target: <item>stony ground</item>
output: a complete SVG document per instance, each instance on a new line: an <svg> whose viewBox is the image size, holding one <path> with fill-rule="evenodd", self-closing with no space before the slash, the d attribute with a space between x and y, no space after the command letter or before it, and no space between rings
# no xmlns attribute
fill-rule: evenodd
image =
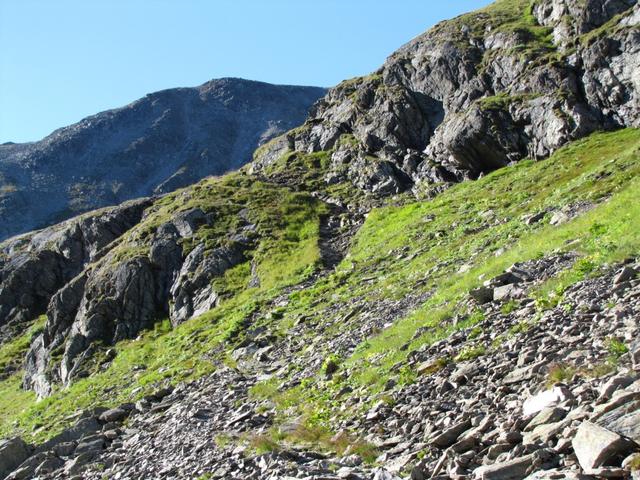
<svg viewBox="0 0 640 480"><path fill-rule="evenodd" d="M575 259L570 253L513 266L502 275L488 281L483 292L471 292L469 303L478 304L485 314L482 322L410 355L408 366L418 374L416 382L400 387L389 381L387 401L379 402L364 415L336 424L336 432L356 431L379 450L375 463L368 463L348 450L341 456L333 456L313 448L291 446L260 450L262 436L272 425L275 412L249 394L249 388L292 359L294 341L277 341L266 349L249 349L255 361L242 362L242 369L222 366L212 375L113 409L83 412L75 427L32 451L17 439L0 447L0 456L29 456L8 479L43 478L137 479L142 478L333 479L460 478L496 479L521 478L619 478L629 475L635 453L640 452L640 349L638 345L640 306L640 262L616 265L569 288L559 306L539 310L528 295L534 285L571 265ZM356 412L369 399L345 394L344 405ZM259 361L266 354L270 362Z"/></svg>

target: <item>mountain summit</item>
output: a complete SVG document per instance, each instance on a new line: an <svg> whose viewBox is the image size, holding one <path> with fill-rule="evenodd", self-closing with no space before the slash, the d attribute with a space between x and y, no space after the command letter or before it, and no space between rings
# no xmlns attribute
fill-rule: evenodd
<svg viewBox="0 0 640 480"><path fill-rule="evenodd" d="M305 118L312 104L326 92L323 88L274 85L234 78L224 78L208 82L198 87L170 89L152 93L126 106L96 114L70 126L58 129L39 142L0 145L0 239L52 224L86 211L140 197L171 191L211 175L217 175L238 168L248 161L256 147L301 123Z"/></svg>

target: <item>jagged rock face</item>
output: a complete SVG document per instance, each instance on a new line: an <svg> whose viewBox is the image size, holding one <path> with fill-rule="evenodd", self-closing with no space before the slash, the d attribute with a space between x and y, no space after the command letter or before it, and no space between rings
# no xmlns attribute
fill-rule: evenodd
<svg viewBox="0 0 640 480"><path fill-rule="evenodd" d="M569 0L547 0L534 4L533 13L541 24L553 28L554 41L563 47L567 47L575 37L589 32L603 25L613 17L634 6L637 2L633 0L588 0L584 2L577 2Z"/></svg>
<svg viewBox="0 0 640 480"><path fill-rule="evenodd" d="M568 0L547 0L536 3L530 14L526 14L528 2L523 2L521 9L500 1L484 10L443 23L396 51L374 75L344 82L333 89L316 106L306 124L257 152L252 171L257 172L288 150L308 152L333 150L332 164L326 182L348 177L359 188L385 195L425 184L457 181L484 173L526 157L545 157L566 143L596 130L640 125L640 30L640 8L635 0L588 1ZM340 141L346 133L352 141Z"/></svg>
<svg viewBox="0 0 640 480"><path fill-rule="evenodd" d="M83 212L131 199L170 191L193 183L209 175L217 175L239 167L251 159L251 154L257 146L303 122L311 105L325 93L325 89L312 87L278 86L238 79L213 80L197 88L180 88L153 93L127 106L97 114L68 127L57 130L40 142L0 145L0 240L24 232L50 225Z"/></svg>
<svg viewBox="0 0 640 480"><path fill-rule="evenodd" d="M118 207L114 207L94 212L47 229L13 238L0 244L0 332L2 337L10 336L12 331L22 323L26 322L45 312L48 303L52 296L83 269L87 264L99 258L105 248L114 240L140 221L144 208L151 203L147 198L126 203Z"/></svg>
<svg viewBox="0 0 640 480"><path fill-rule="evenodd" d="M224 275L225 271L245 260L243 253L253 243L249 237L240 233L232 234L230 246L208 249L200 243L186 255L181 245L184 240L192 237L199 227L212 223L215 219L198 208L184 212L178 212L159 226L148 240L141 246L148 247L148 254L127 256L116 246L102 258L90 265L52 296L47 309L48 320L43 333L34 340L26 359L24 385L42 396L50 394L52 382L69 383L72 379L86 374L87 362L96 355L100 345L111 345L121 340L133 338L141 331L151 326L161 318L168 316L174 326L214 307L220 298L211 285L212 279ZM243 224L245 230L252 230L254 226Z"/></svg>
<svg viewBox="0 0 640 480"><path fill-rule="evenodd" d="M170 290L170 297L169 312L171 321L175 325L206 312L217 304L219 297L217 293L210 284L211 278L219 277L223 275L225 271L240 263L245 259L243 252L247 244L246 240L241 238L242 242L236 244L235 248L222 247L210 252L205 251L204 245L198 245L185 259Z"/></svg>

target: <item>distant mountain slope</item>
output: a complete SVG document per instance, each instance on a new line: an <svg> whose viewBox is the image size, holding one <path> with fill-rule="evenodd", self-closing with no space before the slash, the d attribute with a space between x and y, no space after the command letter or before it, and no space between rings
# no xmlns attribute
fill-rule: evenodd
<svg viewBox="0 0 640 480"><path fill-rule="evenodd" d="M0 239L48 225L85 211L135 198L169 191L192 183L206 176L220 174L245 164L257 146L303 122L312 104L326 92L323 88L273 85L240 79L226 78L208 82L198 87L171 89L153 93L124 107L99 113L70 126L57 130L42 140L34 143L0 145Z"/></svg>

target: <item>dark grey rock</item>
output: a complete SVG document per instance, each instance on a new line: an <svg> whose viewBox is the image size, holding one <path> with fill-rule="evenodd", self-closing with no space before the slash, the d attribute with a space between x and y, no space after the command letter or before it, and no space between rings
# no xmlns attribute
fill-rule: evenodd
<svg viewBox="0 0 640 480"><path fill-rule="evenodd" d="M99 431L101 427L98 421L95 417L81 419L72 427L59 434L37 447L36 452L44 452L52 449L58 445L79 440L81 438Z"/></svg>
<svg viewBox="0 0 640 480"><path fill-rule="evenodd" d="M139 221L145 208L150 204L150 200L144 199L126 203L120 206L105 209L88 214L44 230L17 237L0 243L0 258L7 256L7 261L0 261L0 332L28 321L44 313L49 302L56 292L78 275L87 264L98 259L106 246L129 229Z"/></svg>
<svg viewBox="0 0 640 480"><path fill-rule="evenodd" d="M104 423L119 422L125 419L129 416L130 410L126 410L122 408L117 407L106 411L100 415L99 420Z"/></svg>
<svg viewBox="0 0 640 480"><path fill-rule="evenodd" d="M0 440L0 478L4 478L15 469L24 461L28 458L31 452L31 448L19 437L6 440Z"/></svg>
<svg viewBox="0 0 640 480"><path fill-rule="evenodd" d="M450 427L445 430L431 439L429 443L439 448L445 448L449 447L454 444L459 436L471 428L471 423L469 420L465 420Z"/></svg>
<svg viewBox="0 0 640 480"><path fill-rule="evenodd" d="M615 277L613 281L614 285L622 283L635 278L637 274L636 270L629 266L625 265Z"/></svg>
<svg viewBox="0 0 640 480"><path fill-rule="evenodd" d="M475 299L478 303L482 304L487 303L493 300L494 292L493 288L483 286L470 291L470 296Z"/></svg>
<svg viewBox="0 0 640 480"><path fill-rule="evenodd" d="M546 157L569 141L599 130L639 125L640 105L634 73L640 63L637 23L637 1L617 0L580 2L573 0L546 0L535 4L535 17L552 30L557 54L567 54L559 61L539 61L539 52L523 54L520 48L531 40L523 30L502 32L491 15L475 12L443 24L417 37L390 56L382 67L372 75L340 83L318 102L306 124L258 152L251 172L257 173L288 151L311 152L336 148L326 180L331 183L345 178L361 189L384 196L411 189L417 193L433 184L450 183L477 176L526 157L537 158ZM609 28L594 35L591 41L583 44L576 37L593 31L608 21L612 22ZM337 141L342 134L352 135L355 142L347 146ZM497 94L507 101L490 105Z"/></svg>
<svg viewBox="0 0 640 480"><path fill-rule="evenodd" d="M609 430L622 436L633 440L640 446L640 400L636 400L624 404L606 413L597 419L597 424Z"/></svg>

